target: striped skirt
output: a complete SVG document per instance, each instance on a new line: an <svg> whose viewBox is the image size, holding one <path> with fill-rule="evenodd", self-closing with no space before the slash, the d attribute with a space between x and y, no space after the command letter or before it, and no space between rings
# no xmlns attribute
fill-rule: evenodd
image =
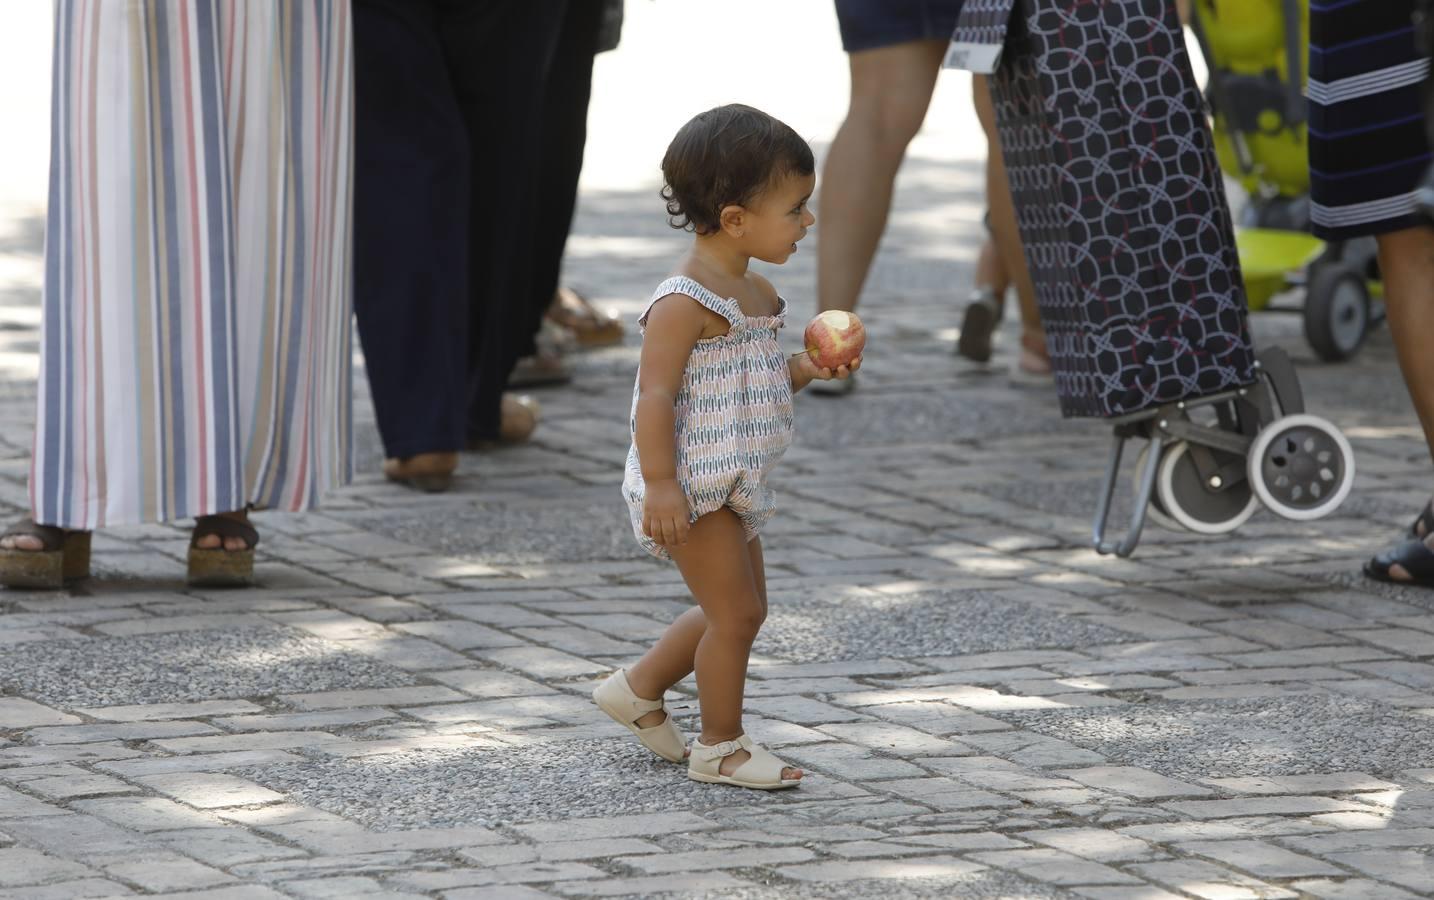
<svg viewBox="0 0 1434 900"><path fill-rule="evenodd" d="M352 54L348 0L58 0L56 14L52 112L52 161L47 228L40 379L30 498L37 522L78 529L185 518L253 506L300 511L351 476L351 333L350 274Z"/></svg>
<svg viewBox="0 0 1434 900"><path fill-rule="evenodd" d="M1417 48L1413 22L1414 0L1312 0L1309 93L1312 214L1315 234L1326 239L1344 239L1400 230L1417 225L1415 187L1433 159L1425 127L1423 87L1431 66Z"/></svg>

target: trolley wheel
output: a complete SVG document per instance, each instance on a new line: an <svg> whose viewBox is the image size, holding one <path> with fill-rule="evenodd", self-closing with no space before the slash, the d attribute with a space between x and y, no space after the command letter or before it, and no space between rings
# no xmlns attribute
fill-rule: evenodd
<svg viewBox="0 0 1434 900"><path fill-rule="evenodd" d="M1162 509L1180 525L1193 532L1209 535L1220 535L1234 530L1247 521L1260 504L1247 482L1218 490L1213 489L1204 482L1191 456L1188 442L1181 441L1166 448L1162 453L1155 487ZM1217 457L1223 455L1216 450Z"/></svg>
<svg viewBox="0 0 1434 900"><path fill-rule="evenodd" d="M1363 272L1342 264L1328 263L1312 267L1307 288L1303 317L1305 334L1308 342L1320 359L1327 362L1340 362L1348 359L1358 352L1368 332L1371 318L1371 303L1367 283Z"/></svg>
<svg viewBox="0 0 1434 900"><path fill-rule="evenodd" d="M1338 508L1351 490L1355 473L1355 464L1351 446L1341 431L1325 419L1310 414L1298 414L1278 418L1259 432L1249 452L1247 467L1248 480L1257 498L1272 511L1288 520L1306 521L1321 518Z"/></svg>
<svg viewBox="0 0 1434 900"><path fill-rule="evenodd" d="M1161 502L1158 489L1152 491L1147 509L1147 518L1164 529L1175 532L1181 532L1186 529L1168 513ZM1151 446L1147 444L1141 450L1137 457L1135 470L1133 476L1133 495L1138 496L1141 484L1141 477Z"/></svg>

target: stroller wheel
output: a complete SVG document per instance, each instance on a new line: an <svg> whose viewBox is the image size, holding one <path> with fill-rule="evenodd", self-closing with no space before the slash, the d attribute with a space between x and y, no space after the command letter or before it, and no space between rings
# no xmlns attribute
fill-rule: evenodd
<svg viewBox="0 0 1434 900"><path fill-rule="evenodd" d="M1189 444L1183 440L1163 450L1156 483L1156 493L1164 512L1186 529L1200 534L1219 535L1233 531L1249 519L1259 505L1247 482L1231 485L1222 490L1214 489L1205 483L1189 452Z"/></svg>
<svg viewBox="0 0 1434 900"><path fill-rule="evenodd" d="M1302 521L1318 519L1335 510L1347 496L1353 484L1355 467L1351 446L1341 431L1325 419L1307 413L1280 417L1259 432L1249 452L1247 463L1248 480L1259 500L1272 511L1287 519Z"/></svg>
<svg viewBox="0 0 1434 900"><path fill-rule="evenodd" d="M1307 288L1304 309L1304 327L1307 341L1322 361L1339 362L1351 358L1362 345L1368 332L1371 315L1369 292L1364 273L1346 265L1331 262L1313 267Z"/></svg>

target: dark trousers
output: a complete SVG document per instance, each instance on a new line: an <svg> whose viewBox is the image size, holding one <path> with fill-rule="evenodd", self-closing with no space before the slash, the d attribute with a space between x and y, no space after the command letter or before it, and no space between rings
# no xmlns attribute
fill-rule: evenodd
<svg viewBox="0 0 1434 900"><path fill-rule="evenodd" d="M556 50L545 85L539 154L541 176L537 197L531 290L526 333L520 356L535 352L534 338L559 284L563 254L573 218L584 154L593 65L605 8L601 0L572 0L567 5Z"/></svg>
<svg viewBox="0 0 1434 900"><path fill-rule="evenodd" d="M462 449L468 439L497 437L501 396L527 327L537 167L542 92L566 5L562 0L355 0L355 309L380 431L387 456Z"/></svg>

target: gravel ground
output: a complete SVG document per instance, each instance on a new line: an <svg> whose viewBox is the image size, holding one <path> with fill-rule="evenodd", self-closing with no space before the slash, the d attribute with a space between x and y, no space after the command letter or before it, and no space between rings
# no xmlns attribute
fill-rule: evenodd
<svg viewBox="0 0 1434 900"><path fill-rule="evenodd" d="M1390 776L1404 769L1434 765L1434 727L1427 716L1359 699L1319 694L1223 701L1164 702L1101 708L991 713L1029 730L1057 737L1108 756L1114 764L1138 766L1179 778L1281 775L1355 771Z"/></svg>
<svg viewBox="0 0 1434 900"><path fill-rule="evenodd" d="M416 682L409 674L329 642L287 629L262 627L143 636L24 643L5 648L0 673L0 686L44 703L67 707L95 707L126 704L179 702L223 698L255 698L273 694L357 688L405 686Z"/></svg>
<svg viewBox="0 0 1434 900"><path fill-rule="evenodd" d="M587 740L554 743L508 750L423 751L352 759L318 759L299 764L249 769L244 776L291 795L291 799L348 817L379 830L479 825L732 807L779 808L803 799L799 793L775 793L719 789L689 781L683 767L663 761L629 740Z"/></svg>
<svg viewBox="0 0 1434 900"><path fill-rule="evenodd" d="M786 886L777 885L721 891L722 900L786 900L819 897L831 900L865 900L878 897L884 900L949 900L954 897L968 900L1076 900L1076 895L1053 886L1030 882L1013 873L988 868L963 877L903 879L867 879L816 886L808 883L796 883Z"/></svg>
<svg viewBox="0 0 1434 900"><path fill-rule="evenodd" d="M435 553L464 556L495 566L600 560L646 559L651 558L637 545L615 480L608 503L575 504L556 498L542 505L522 506L477 503L441 516L385 516L363 522L365 529L419 546L431 547Z"/></svg>
<svg viewBox="0 0 1434 900"><path fill-rule="evenodd" d="M945 592L827 601L793 598L772 606L753 652L800 663L898 656L952 655L992 651L1052 647L1073 647L1135 640L1125 632L1040 610L1020 602L979 592Z"/></svg>

